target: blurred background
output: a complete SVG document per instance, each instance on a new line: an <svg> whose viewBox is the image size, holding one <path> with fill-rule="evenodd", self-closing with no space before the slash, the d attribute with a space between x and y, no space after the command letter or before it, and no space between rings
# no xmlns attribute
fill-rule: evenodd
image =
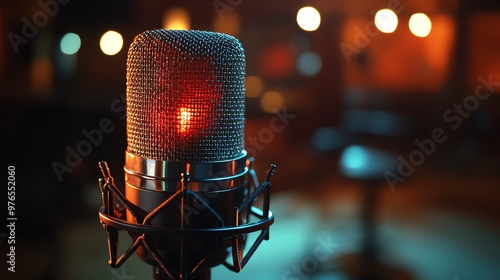
<svg viewBox="0 0 500 280"><path fill-rule="evenodd" d="M119 186L123 186L124 152L126 148L125 109L126 52L135 35L150 29L185 29L217 31L233 35L242 42L247 57L245 147L256 159L256 170L262 180L271 161L279 166L273 181L272 208L277 219L271 230L271 241L263 243L246 268L238 275L221 266L212 270L212 279L500 279L500 242L500 159L500 2L491 0L272 1L252 0L169 1L21 0L0 3L0 90L2 138L2 168L13 165L16 169L16 274L8 272L6 262L2 261L2 279L152 279L152 269L133 255L122 268L112 269L107 265L106 235L96 216L101 203L97 179L101 176L96 162L106 159ZM7 254L6 229L2 226L0 250L3 260ZM119 247L126 249L130 239L124 232Z"/></svg>

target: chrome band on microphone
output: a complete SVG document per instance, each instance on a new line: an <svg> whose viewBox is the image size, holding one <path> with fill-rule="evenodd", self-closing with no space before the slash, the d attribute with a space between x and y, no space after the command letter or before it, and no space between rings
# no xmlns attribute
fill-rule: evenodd
<svg viewBox="0 0 500 280"><path fill-rule="evenodd" d="M214 192L221 191L237 187L245 184L248 170L246 163L247 152L244 149L237 159L222 161L189 163L185 162L172 162L148 159L137 156L127 151L125 161L125 180L126 184L132 187L156 191L168 191L175 192L181 188L181 174L190 174L190 180L189 188L193 191L204 192Z"/></svg>

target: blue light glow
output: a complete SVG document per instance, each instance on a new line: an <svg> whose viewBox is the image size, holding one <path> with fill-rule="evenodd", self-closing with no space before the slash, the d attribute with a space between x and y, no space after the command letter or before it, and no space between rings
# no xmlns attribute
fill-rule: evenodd
<svg viewBox="0 0 500 280"><path fill-rule="evenodd" d="M366 149L361 146L355 145L354 145L345 149L341 157L341 164L343 168L350 169L361 169L366 168L369 161L368 159L369 155Z"/></svg>
<svg viewBox="0 0 500 280"><path fill-rule="evenodd" d="M296 65L297 66L297 70L303 75L308 77L316 75L321 69L322 65L322 61L320 56L317 53L313 52L306 52L304 53L298 57Z"/></svg>
<svg viewBox="0 0 500 280"><path fill-rule="evenodd" d="M63 36L61 40L60 45L61 52L68 55L72 55L78 52L81 46L81 41L80 36L74 33L68 33Z"/></svg>

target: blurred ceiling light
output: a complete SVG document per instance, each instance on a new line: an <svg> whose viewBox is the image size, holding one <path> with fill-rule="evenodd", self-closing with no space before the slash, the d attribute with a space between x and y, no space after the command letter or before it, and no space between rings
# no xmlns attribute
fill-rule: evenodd
<svg viewBox="0 0 500 280"><path fill-rule="evenodd" d="M322 64L322 60L320 56L316 53L314 52L306 52L301 55L298 58L296 64L298 72L304 76L310 77L315 75L321 70Z"/></svg>
<svg viewBox="0 0 500 280"><path fill-rule="evenodd" d="M74 33L66 33L62 38L60 42L60 46L61 52L68 55L72 55L78 52L81 46L81 41L80 36Z"/></svg>
<svg viewBox="0 0 500 280"><path fill-rule="evenodd" d="M237 12L234 12L230 13L226 13L222 20L219 16L215 16L213 20L213 29L214 31L235 36L239 34L241 27L241 23L240 16Z"/></svg>
<svg viewBox="0 0 500 280"><path fill-rule="evenodd" d="M386 33L390 33L394 32L397 27L398 23L398 18L397 16L392 10L388 9L380 9L375 15L374 21L376 26L381 32Z"/></svg>
<svg viewBox="0 0 500 280"><path fill-rule="evenodd" d="M244 83L245 87L245 93L246 97L251 98L255 98L260 96L262 92L263 87L263 83L262 79L257 76L247 76L245 79Z"/></svg>
<svg viewBox="0 0 500 280"><path fill-rule="evenodd" d="M104 54L112 56L113 55L117 54L122 49L123 45L123 39L121 34L115 31L110 30L103 34L100 40L100 47Z"/></svg>
<svg viewBox="0 0 500 280"><path fill-rule="evenodd" d="M164 14L163 17L163 29L178 30L189 30L190 28L190 17L189 13L186 9L178 7L167 10Z"/></svg>
<svg viewBox="0 0 500 280"><path fill-rule="evenodd" d="M284 105L284 99L283 94L277 91L266 91L262 96L260 101L261 107L262 110L267 113L274 113L282 109Z"/></svg>
<svg viewBox="0 0 500 280"><path fill-rule="evenodd" d="M320 14L315 8L308 6L309 7L304 7L299 10L296 17L297 22L300 28L301 28L306 31L313 31L317 30L320 25L321 21L321 17Z"/></svg>
<svg viewBox="0 0 500 280"><path fill-rule="evenodd" d="M430 19L426 14L422 13L415 13L410 17L409 24L410 31L416 36L419 37L424 37L428 36L432 28L432 24Z"/></svg>

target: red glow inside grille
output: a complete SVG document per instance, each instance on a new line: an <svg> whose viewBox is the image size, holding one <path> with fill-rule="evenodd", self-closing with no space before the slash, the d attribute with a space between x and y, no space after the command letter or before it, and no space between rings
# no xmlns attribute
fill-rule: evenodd
<svg viewBox="0 0 500 280"><path fill-rule="evenodd" d="M127 63L127 139L129 152L147 158L179 162L190 161L200 162L231 159L241 154L243 148L244 104L244 90L243 83L245 63L241 45L234 38L219 34L207 32L191 32L164 30L156 30L139 35L130 47Z"/></svg>
<svg viewBox="0 0 500 280"><path fill-rule="evenodd" d="M170 131L180 137L185 138L199 137L204 135L209 129L215 125L213 116L215 109L211 104L199 104L193 103L181 103L175 113L176 119L170 119L171 123L166 125L173 131ZM217 102L213 99L213 103Z"/></svg>
<svg viewBox="0 0 500 280"><path fill-rule="evenodd" d="M178 129L179 133L184 134L188 132L191 127L191 122L190 124L191 118L191 114L192 116L191 110L190 108L182 107L181 109L180 107L178 118Z"/></svg>
<svg viewBox="0 0 500 280"><path fill-rule="evenodd" d="M154 97L152 114L150 116L150 140L157 144L164 149L184 149L189 146L196 146L196 142L203 141L208 134L218 129L220 121L220 116L226 113L222 103L222 90L214 75L211 71L201 71L194 75L185 76L181 81L171 85L163 80L158 83L158 87L166 90ZM168 75L173 76L170 72Z"/></svg>

